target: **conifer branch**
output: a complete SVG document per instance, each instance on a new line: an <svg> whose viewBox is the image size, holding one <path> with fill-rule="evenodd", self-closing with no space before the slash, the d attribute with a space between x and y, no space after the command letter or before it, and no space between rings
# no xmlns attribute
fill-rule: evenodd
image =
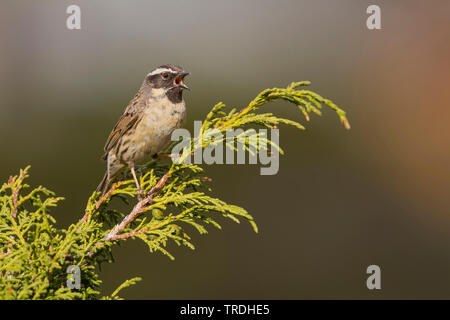
<svg viewBox="0 0 450 320"><path fill-rule="evenodd" d="M308 122L312 113L319 115L325 106L333 110L347 129L351 128L344 112L332 102L311 91L303 89L309 82L294 82L286 88L266 89L259 94L245 107L239 111L235 109L225 112L226 105L221 102L215 105L203 121L200 131L169 164L154 160L136 168L138 178L145 195L141 200L130 173L125 171L102 197L97 191L89 197L82 219L65 229L57 229L54 225L55 220L49 212L63 199L44 187L37 187L26 193L24 181L28 176L29 166L0 187L0 299L99 299L101 282L95 265L113 262L112 247L120 241L136 238L146 243L151 252L159 251L174 260L173 256L167 249L169 242L185 246L191 249L195 248L183 226L193 226L200 234L206 234L208 225L221 229L221 217L237 223L245 219L257 233L258 228L252 216L242 207L228 203L211 195L208 183L211 179L204 176L203 168L194 164L186 163L186 159L197 151L222 143L235 151L238 143L249 153L257 154L268 151L269 146L283 154L281 147L261 132L252 131L252 127L277 128L281 123L303 129L303 125L296 121L278 117L272 113L258 113L260 107L276 100L284 100L296 106ZM67 284L73 275L67 273L68 267L78 267L82 275L80 289L70 289ZM138 202L126 213L115 210L110 204L115 199ZM119 291L137 282L139 277L124 282L110 295L102 299L118 299ZM241 133L228 137L224 134L231 129L243 129ZM221 137L212 138L216 132L222 133ZM172 157L171 148L166 151Z"/></svg>
<svg viewBox="0 0 450 320"><path fill-rule="evenodd" d="M19 191L22 186L22 183L24 179L29 168L28 166L27 168L26 168L20 172L19 176L17 177L10 176L8 183L12 193L12 199L11 197L12 202L11 206L12 210L11 213L13 218L16 219L18 206L18 195Z"/></svg>
<svg viewBox="0 0 450 320"><path fill-rule="evenodd" d="M169 170L149 192L144 199L140 200L136 206L133 209L130 214L125 217L120 224L119 224L109 233L104 238L104 240L109 241L120 239L125 239L136 235L141 233L132 232L128 234L120 236L118 234L141 213L144 212L147 204L152 204L154 195L163 187L169 176L170 172Z"/></svg>

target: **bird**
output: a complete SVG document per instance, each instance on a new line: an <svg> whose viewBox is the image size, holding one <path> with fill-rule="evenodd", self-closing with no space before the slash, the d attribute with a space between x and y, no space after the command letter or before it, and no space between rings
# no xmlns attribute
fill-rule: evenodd
<svg viewBox="0 0 450 320"><path fill-rule="evenodd" d="M183 97L183 90L191 90L184 84L183 79L190 74L181 67L173 64L166 64L158 67L147 74L141 86L129 103L107 139L102 157L107 163L106 173L96 190L103 196L108 190L115 177L124 169L128 167L132 174L139 196L143 196L143 192L138 181L135 170L135 164L155 157L169 145L172 132L176 129L184 126L186 118L186 107Z"/></svg>

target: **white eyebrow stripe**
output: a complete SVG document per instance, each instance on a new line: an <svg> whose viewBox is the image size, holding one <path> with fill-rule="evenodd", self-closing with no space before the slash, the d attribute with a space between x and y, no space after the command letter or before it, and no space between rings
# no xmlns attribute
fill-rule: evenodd
<svg viewBox="0 0 450 320"><path fill-rule="evenodd" d="M150 76L158 74L165 72L177 73L177 72L171 69L163 68L160 68L156 69L147 75Z"/></svg>

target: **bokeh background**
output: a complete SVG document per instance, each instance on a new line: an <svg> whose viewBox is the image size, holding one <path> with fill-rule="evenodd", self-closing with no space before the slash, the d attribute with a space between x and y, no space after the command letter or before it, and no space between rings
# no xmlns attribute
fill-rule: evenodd
<svg viewBox="0 0 450 320"><path fill-rule="evenodd" d="M67 198L54 213L59 227L65 227L82 216L87 199L102 177L105 165L100 159L104 143L112 127L148 72L159 64L172 63L180 65L193 74L186 81L193 90L185 95L189 111L188 128L192 129L192 121L202 119L215 102L222 101L229 106L244 106L259 92L267 87L284 86L293 81L310 80L315 91L332 100L347 111L353 129L346 131L332 111L324 112L322 117L314 116L304 132L282 127L279 141L287 154L281 158L279 174L260 177L258 165L211 166L206 168L215 194L227 201L243 206L256 218L261 233L254 234L249 225L224 221L223 231L212 229L206 237L194 235L195 251L173 245L168 248L177 258L173 262L159 253L150 255L141 241L130 241L115 249L116 263L102 266L101 276L104 281L103 292L108 294L126 279L141 275L145 280L123 292L123 297L139 299L337 299L450 298L450 154L449 103L450 3L446 1L359 1L353 0L265 1L123 1L101 0L41 1L7 0L0 3L0 181L29 164L33 165L30 183L44 185ZM380 265L382 272L382 290L370 291L366 288L366 267L372 264ZM71 4L80 5L82 12L82 30L66 30L66 8ZM379 4L382 11L382 30L369 31L366 26L368 4ZM301 119L299 111L285 103L273 103L265 108L280 115Z"/></svg>

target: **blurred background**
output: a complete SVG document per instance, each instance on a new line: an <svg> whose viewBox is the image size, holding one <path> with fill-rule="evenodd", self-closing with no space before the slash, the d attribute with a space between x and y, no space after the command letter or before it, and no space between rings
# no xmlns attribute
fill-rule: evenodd
<svg viewBox="0 0 450 320"><path fill-rule="evenodd" d="M145 280L122 292L127 299L328 299L450 298L450 154L449 103L450 3L446 1L354 1L349 0L269 1L119 1L105 0L41 1L7 0L0 3L0 182L27 165L32 164L30 184L46 186L67 199L53 212L59 227L65 227L81 218L86 201L103 176L105 165L100 159L107 136L148 72L165 63L179 64L192 73L185 82L193 89L184 96L188 107L188 129L192 130L194 120L201 120L216 102L222 101L230 107L243 107L263 89L302 80L312 80L311 89L332 100L347 112L352 128L349 132L343 128L334 112L326 109L322 117L313 116L304 132L282 126L279 140L287 155L281 157L280 170L276 176L260 176L257 165L218 165L205 168L212 180L213 192L224 200L245 207L255 218L261 231L256 235L245 222L239 225L223 220L223 231L211 229L207 236L199 236L188 228L196 246L196 251L170 244L169 249L176 257L175 262L158 253L150 255L144 243L131 240L115 249L116 263L102 266L103 293L108 294L126 279L139 275ZM267 105L264 110L304 121L296 107L281 102ZM367 290L365 269L372 264L381 266L381 290ZM81 30L68 30L66 9L71 3L81 6ZM366 9L371 3L381 6L381 30L368 30Z"/></svg>

